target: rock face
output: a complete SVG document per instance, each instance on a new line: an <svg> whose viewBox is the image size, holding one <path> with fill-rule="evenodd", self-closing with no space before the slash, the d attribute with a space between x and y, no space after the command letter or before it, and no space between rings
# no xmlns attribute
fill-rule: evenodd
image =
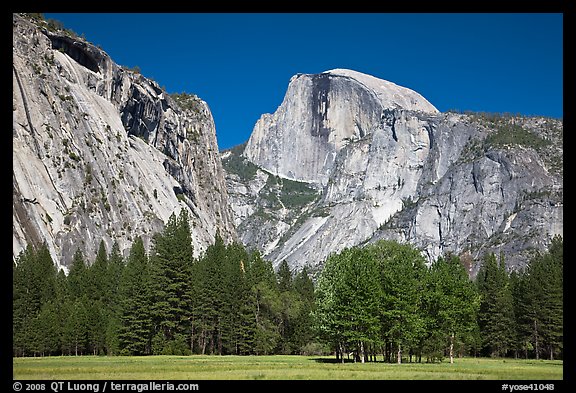
<svg viewBox="0 0 576 393"><path fill-rule="evenodd" d="M227 174L228 189L240 238L246 243L259 248L277 265L285 258L294 269L305 266L320 267L328 255L348 247L383 238L409 242L420 248L430 261L449 251L464 256L474 276L485 251L503 252L511 269L524 264L532 250L546 247L551 237L563 233L563 123L553 119L473 114L441 113L421 96L413 91L379 79L350 70L333 70L315 75L296 75L291 80L284 100L275 113L263 115L257 123L247 145L224 153L223 161ZM306 196L291 206L282 205L283 190L276 187L284 179L296 180ZM249 176L240 177L238 168L251 168Z"/></svg>
<svg viewBox="0 0 576 393"><path fill-rule="evenodd" d="M214 124L208 104L193 95L179 95L172 98L153 81L115 64L105 52L65 30L50 29L46 22L15 15L13 19L13 254L17 255L28 243L37 244L46 241L56 262L66 268L78 246L89 256L94 255L100 241L104 240L109 251L115 240L125 252L136 235L142 237L147 247L154 232L160 231L171 214L187 208L191 221L193 245L197 255L212 242L217 230L226 241L237 240L216 141Z"/></svg>
<svg viewBox="0 0 576 393"><path fill-rule="evenodd" d="M244 156L254 163L280 176L296 180L327 185L338 152L349 143L362 139L381 123L384 109L403 108L431 113L439 112L432 105L416 92L376 78L350 70L337 69L323 73L311 75L299 74L292 78L283 102L273 115L265 114L258 121L245 149Z"/></svg>

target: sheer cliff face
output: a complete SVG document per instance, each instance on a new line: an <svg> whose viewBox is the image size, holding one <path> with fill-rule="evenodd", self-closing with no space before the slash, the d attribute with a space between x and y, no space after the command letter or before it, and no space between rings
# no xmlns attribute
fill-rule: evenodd
<svg viewBox="0 0 576 393"><path fill-rule="evenodd" d="M334 70L316 75L299 75L292 78L284 101L274 114L264 116L258 121L243 153L243 159L260 167L255 176L243 180L232 174L227 175L230 197L241 239L249 243L251 239L277 264L285 259L296 269L306 265L320 266L329 254L348 247L384 238L410 242L420 248L430 261L449 251L465 256L470 263L470 273L474 275L484 252L504 252L510 268L525 263L531 250L544 248L552 236L563 232L562 137L563 122L551 119L440 113L417 92L350 70ZM270 193L263 193L265 177L273 174L302 181L318 192L317 198L291 209L270 204ZM264 215L276 222L268 231L258 223Z"/></svg>
<svg viewBox="0 0 576 393"><path fill-rule="evenodd" d="M104 51L78 38L70 37L62 31L50 31L15 14L13 20L13 250L14 256L29 243L36 244L46 241L55 260L62 266L68 265L76 248L80 247L87 255L93 255L100 241L104 239L109 251L114 240L126 251L135 236L142 236L147 246L154 233L160 230L171 214L187 208L191 220L192 236L196 253L203 251L213 240L217 230L229 241L237 238L227 199L227 194L216 141L214 124L208 105L196 96L181 96L175 101L153 81L116 65Z"/></svg>
<svg viewBox="0 0 576 393"><path fill-rule="evenodd" d="M274 114L265 114L258 121L247 145L244 154L250 161L278 175L297 180L326 185L337 155L342 148L350 142L364 138L382 122L383 109L404 107L436 114L436 109L416 92L367 75L348 70L336 69L325 73L312 75L298 74L291 79L284 101Z"/></svg>

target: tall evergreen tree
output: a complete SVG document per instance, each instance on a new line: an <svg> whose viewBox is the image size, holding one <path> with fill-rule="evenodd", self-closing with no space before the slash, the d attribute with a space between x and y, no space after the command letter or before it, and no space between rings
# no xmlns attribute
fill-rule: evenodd
<svg viewBox="0 0 576 393"><path fill-rule="evenodd" d="M20 253L13 266L13 349L15 354L24 355L31 353L38 354L45 352L45 334L49 334L43 328L43 324L38 317L44 305L53 300L56 294L56 268L53 262L46 244L44 243L37 250L30 246Z"/></svg>
<svg viewBox="0 0 576 393"><path fill-rule="evenodd" d="M42 305L54 299L55 295L55 289L57 270L53 261L46 243L43 243L37 251L33 270L34 274L34 281L38 283L39 300L39 304Z"/></svg>
<svg viewBox="0 0 576 393"><path fill-rule="evenodd" d="M128 262L123 272L121 281L120 302L120 325L119 342L121 352L128 355L143 355L151 353L152 320L151 311L151 307L150 278L148 258L145 251L142 239L137 236L131 247Z"/></svg>
<svg viewBox="0 0 576 393"><path fill-rule="evenodd" d="M294 344L294 337L295 321L301 312L302 302L298 294L293 287L293 279L292 274L286 260L283 260L278 269L277 276L279 295L281 305L279 327L280 339L278 351L284 354L294 354L298 349Z"/></svg>
<svg viewBox="0 0 576 393"><path fill-rule="evenodd" d="M254 346L254 334L256 329L255 320L255 308L252 299L251 284L249 281L247 270L250 264L250 256L242 245L234 243L228 249L228 257L230 258L232 266L236 267L232 270L237 272L239 276L235 279L233 301L232 306L234 310L234 320L232 328L233 349L232 353L243 355L252 354Z"/></svg>
<svg viewBox="0 0 576 393"><path fill-rule="evenodd" d="M109 291L108 295L105 299L105 308L108 316L106 326L106 352L110 355L118 354L120 349L120 345L118 337L120 330L120 303L121 299L120 294L121 291L120 286L124 268L124 262L118 243L114 241L108 260L108 270L107 275L109 282Z"/></svg>
<svg viewBox="0 0 576 393"><path fill-rule="evenodd" d="M85 303L85 307L87 314L87 319L89 350L94 354L104 353L106 346L106 332L108 323L109 311L107 306L110 290L110 280L108 276L108 257L104 241L101 240L93 263L85 270L83 286L85 287L85 292L82 299Z"/></svg>
<svg viewBox="0 0 576 393"><path fill-rule="evenodd" d="M478 314L478 322L482 333L482 337L485 353L491 356L505 356L508 350L513 347L514 339L514 333L513 329L515 320L514 316L512 294L508 275L505 269L505 265L503 255L499 256L501 261L497 262L495 254L491 253L486 255L480 270L476 278L477 286L481 297L480 306Z"/></svg>
<svg viewBox="0 0 576 393"><path fill-rule="evenodd" d="M88 286L88 295L90 299L104 303L108 297L110 290L109 286L110 282L108 275L108 257L104 241L101 239L94 262L88 269L87 279L85 285Z"/></svg>
<svg viewBox="0 0 576 393"><path fill-rule="evenodd" d="M300 353L303 352L307 344L311 344L314 340L313 323L313 318L312 318L315 306L314 284L308 273L307 269L305 266L301 271L297 273L294 279L294 289L302 304L300 311L294 322L293 345Z"/></svg>
<svg viewBox="0 0 576 393"><path fill-rule="evenodd" d="M292 274L286 260L283 260L280 264L277 275L278 277L278 288L280 292L286 292L292 290Z"/></svg>
<svg viewBox="0 0 576 393"><path fill-rule="evenodd" d="M33 322L36 326L39 335L37 343L39 346L35 349L43 356L57 353L61 348L61 338L62 334L59 316L59 311L58 307L54 301L51 300L43 304L39 314Z"/></svg>
<svg viewBox="0 0 576 393"><path fill-rule="evenodd" d="M222 347L223 354L240 354L240 347L243 337L241 325L245 322L242 313L242 306L249 301L249 290L243 269L244 261L248 261L248 255L241 244L234 243L226 246L224 264L222 274L222 281L221 290L223 306L221 315Z"/></svg>
<svg viewBox="0 0 576 393"><path fill-rule="evenodd" d="M563 351L563 239L559 236L555 236L552 241L546 253L538 253L531 259L521 282L523 293L518 306L522 311L522 317L520 321L520 331L526 341L527 338L537 360L545 353L552 359Z"/></svg>
<svg viewBox="0 0 576 393"><path fill-rule="evenodd" d="M226 253L226 247L218 232L215 237L215 243L208 247L203 257L194 264L193 269L194 292L193 305L194 314L193 316L198 344L200 353L215 353L222 354L222 328L221 324L223 315L223 304L222 284Z"/></svg>
<svg viewBox="0 0 576 393"><path fill-rule="evenodd" d="M532 348L530 340L530 335L531 331L530 324L526 319L527 313L526 315L527 300L532 294L528 291L526 275L524 271L512 271L510 274L510 285L513 302L514 318L513 347L514 353L514 357L517 358L521 355L528 359L528 353Z"/></svg>
<svg viewBox="0 0 576 393"><path fill-rule="evenodd" d="M254 314L253 324L254 328L252 338L253 345L252 349L255 354L269 354L273 353L280 339L280 335L278 327L279 323L281 305L277 286L276 277L271 263L263 259L257 250L252 255L246 271L247 284L250 289L250 299L249 301L253 308Z"/></svg>
<svg viewBox="0 0 576 393"><path fill-rule="evenodd" d="M88 347L88 328L88 316L84 301L80 298L71 299L64 304L63 311L66 316L62 329L62 347L64 352L70 355L76 355L76 356L85 354Z"/></svg>
<svg viewBox="0 0 576 393"><path fill-rule="evenodd" d="M71 299L79 299L88 292L86 283L87 267L85 262L84 255L79 247L74 254L67 281L68 281L68 286L70 293Z"/></svg>
<svg viewBox="0 0 576 393"><path fill-rule="evenodd" d="M152 288L153 301L152 308L153 316L157 330L154 339L154 353L173 353L178 354L187 353L189 347L185 338L189 335L191 314L190 282L193 253L188 214L186 210L182 209L178 217L171 215L162 233L155 236L153 240L153 250L151 258Z"/></svg>
<svg viewBox="0 0 576 393"><path fill-rule="evenodd" d="M34 297L34 293L29 286L32 280L33 272L32 273L34 253L32 246L28 245L26 249L21 251L13 264L13 288L12 292L13 300L13 313L12 315L13 323L12 327L13 331L12 342L13 340L13 354L16 356L25 356L29 347L29 338L31 334L30 316L37 312Z"/></svg>
<svg viewBox="0 0 576 393"><path fill-rule="evenodd" d="M544 327L543 332L545 347L551 361L560 354L562 354L563 348L563 239L559 236L555 236L552 240L547 253L542 257L542 271L546 278L543 281L544 292L541 300L545 305L539 309L543 312L541 317Z"/></svg>

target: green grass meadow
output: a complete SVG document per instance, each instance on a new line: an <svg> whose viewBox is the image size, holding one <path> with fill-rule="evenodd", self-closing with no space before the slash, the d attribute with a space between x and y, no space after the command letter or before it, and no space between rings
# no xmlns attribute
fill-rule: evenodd
<svg viewBox="0 0 576 393"><path fill-rule="evenodd" d="M563 380L563 361L477 358L457 358L453 365L446 361L432 364L416 363L393 364L380 362L370 363L336 363L331 357L275 355L271 356L208 356L195 355L189 356L107 357L100 356L25 358L13 358L13 379L18 380L197 380L396 380Z"/></svg>

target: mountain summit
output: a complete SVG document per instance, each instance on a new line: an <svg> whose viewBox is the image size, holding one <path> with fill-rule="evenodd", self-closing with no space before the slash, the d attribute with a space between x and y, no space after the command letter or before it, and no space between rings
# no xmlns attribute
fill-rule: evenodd
<svg viewBox="0 0 576 393"><path fill-rule="evenodd" d="M245 147L231 150L223 156L229 193L239 234L245 244L257 246L277 265L284 260L296 268L306 265L320 267L329 254L352 246L385 238L411 243L421 249L431 262L448 251L463 256L474 275L485 252L504 253L510 268L523 265L533 251L544 249L552 237L563 232L563 121L546 118L483 114L441 113L417 92L353 70L336 69L317 74L298 74L292 77L283 101L275 113L263 115L258 121ZM241 173L240 167L251 169Z"/></svg>
<svg viewBox="0 0 576 393"><path fill-rule="evenodd" d="M418 93L410 89L399 86L393 83L370 75L347 69L334 69L321 73L336 76L346 77L354 80L363 85L368 89L373 91L380 101L384 108L395 109L394 108L420 111L434 114L439 112L434 106Z"/></svg>
<svg viewBox="0 0 576 393"><path fill-rule="evenodd" d="M198 254L213 242L217 230L226 241L236 240L216 139L214 122L208 105L195 95L168 95L155 81L145 78L138 71L119 66L101 49L70 32L33 17L13 14L13 256L28 245L37 245L46 242L53 258L63 268L68 267L77 248L87 255L93 255L102 239L109 251L115 241L126 253L133 239L141 235L147 247L152 236L161 230L171 214L178 214L181 209L187 210L191 221L194 250Z"/></svg>
<svg viewBox="0 0 576 393"><path fill-rule="evenodd" d="M383 127L391 112L396 110L415 111L424 115L436 115L439 111L418 93L390 82L351 70L337 69L318 74L298 74L291 78L284 100L274 115L266 114L259 119L249 140L244 153L247 159L273 173L294 180L326 185L338 154L346 146L367 137Z"/></svg>

